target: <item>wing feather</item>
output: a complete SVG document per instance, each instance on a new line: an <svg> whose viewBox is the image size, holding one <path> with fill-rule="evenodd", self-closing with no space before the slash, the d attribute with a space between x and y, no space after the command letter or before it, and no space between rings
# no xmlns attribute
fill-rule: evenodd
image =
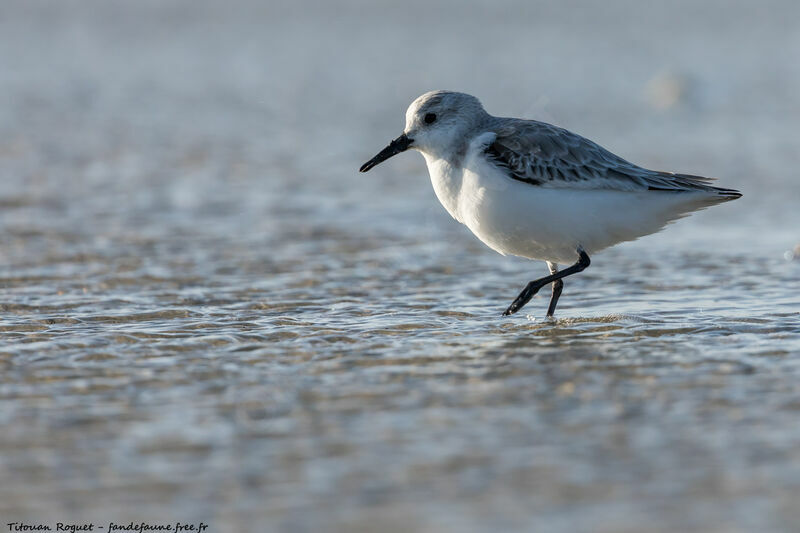
<svg viewBox="0 0 800 533"><path fill-rule="evenodd" d="M627 161L585 138L562 128L537 121L499 118L492 129L496 135L495 141L487 146L485 152L489 160L506 171L511 178L534 185L552 188L568 187L575 188L620 190L703 191L739 197L738 191L711 187L713 179L699 176L656 171L645 169Z"/></svg>

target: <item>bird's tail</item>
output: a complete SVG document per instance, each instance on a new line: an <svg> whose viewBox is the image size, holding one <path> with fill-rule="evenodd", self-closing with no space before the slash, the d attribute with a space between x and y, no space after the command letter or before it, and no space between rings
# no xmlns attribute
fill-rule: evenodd
<svg viewBox="0 0 800 533"><path fill-rule="evenodd" d="M743 196L740 191L733 189L725 188L711 187L712 191L719 197L721 201L728 201L737 199Z"/></svg>
<svg viewBox="0 0 800 533"><path fill-rule="evenodd" d="M710 203L715 203L737 199L743 195L737 190L728 188L715 187L712 184L716 179L701 176L668 172L654 171L648 171L647 180L648 189L651 190L685 192L701 192L710 193L710 196L716 200Z"/></svg>

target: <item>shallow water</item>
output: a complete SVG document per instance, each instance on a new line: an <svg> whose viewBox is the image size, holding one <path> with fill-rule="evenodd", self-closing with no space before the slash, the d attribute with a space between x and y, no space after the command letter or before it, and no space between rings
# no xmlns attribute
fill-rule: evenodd
<svg viewBox="0 0 800 533"><path fill-rule="evenodd" d="M632 1L557 7L546 3L464 4L296 4L292 8L254 2L31 3L6 1L0 21L0 174L0 333L0 515L8 522L206 522L212 531L487 531L491 530L596 531L739 531L796 529L800 475L800 313L797 292L800 264L785 253L800 242L797 167L800 79L798 3L679 2L645 9ZM528 280L547 274L544 264L495 255L450 219L435 200L421 157L407 153L362 176L356 169L402 129L404 108L419 92L450 87L478 95L493 114L546 119L585 134L630 159L652 167L717 176L746 196L673 224L665 232L597 254L589 270L568 279L556 320L545 320L546 293L510 319L499 316Z"/></svg>

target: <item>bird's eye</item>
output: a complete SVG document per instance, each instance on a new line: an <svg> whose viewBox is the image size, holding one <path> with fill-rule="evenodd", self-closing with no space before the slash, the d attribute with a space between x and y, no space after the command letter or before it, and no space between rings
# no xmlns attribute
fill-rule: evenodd
<svg viewBox="0 0 800 533"><path fill-rule="evenodd" d="M427 124L431 124L436 121L437 117L436 114L432 113L427 113L424 117L424 122Z"/></svg>

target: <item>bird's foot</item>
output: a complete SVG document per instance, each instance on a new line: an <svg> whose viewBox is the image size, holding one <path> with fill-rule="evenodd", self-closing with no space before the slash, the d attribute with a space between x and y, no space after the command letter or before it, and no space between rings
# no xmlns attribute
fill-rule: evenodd
<svg viewBox="0 0 800 533"><path fill-rule="evenodd" d="M541 285L531 282L520 294L505 311L502 316L508 316L517 312L524 306L537 294L541 287Z"/></svg>

